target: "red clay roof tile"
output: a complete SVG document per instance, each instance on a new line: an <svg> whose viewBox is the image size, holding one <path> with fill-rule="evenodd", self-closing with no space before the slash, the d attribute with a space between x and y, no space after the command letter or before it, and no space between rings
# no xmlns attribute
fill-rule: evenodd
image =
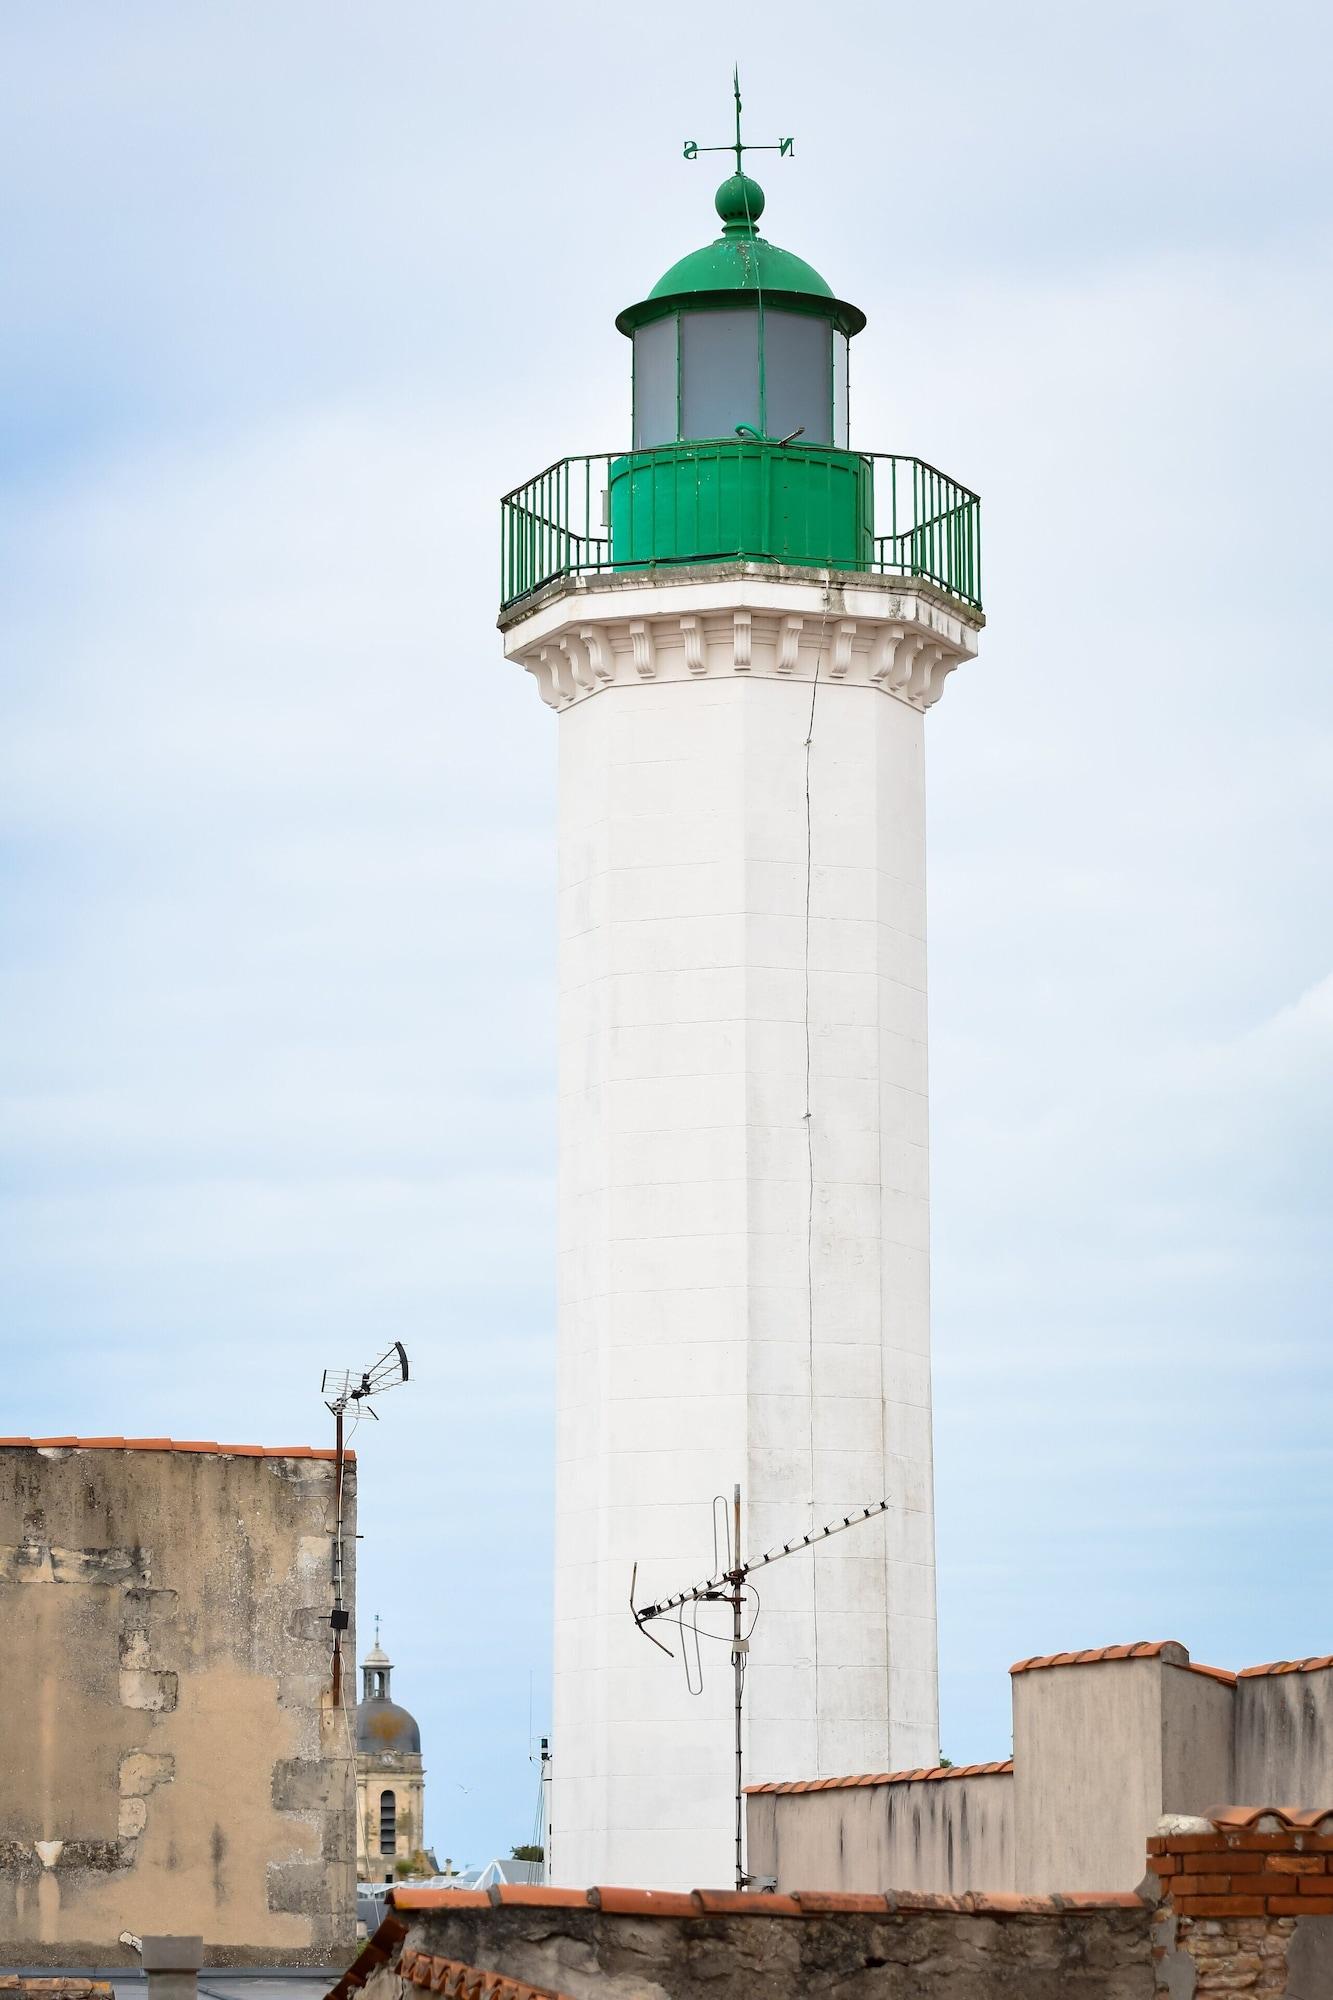
<svg viewBox="0 0 1333 2000"><path fill-rule="evenodd" d="M1279 1661L1253 1666L1240 1670L1239 1678L1250 1678L1283 1673L1320 1671L1333 1666L1333 1655L1325 1656L1314 1656L1293 1661Z"/></svg>
<svg viewBox="0 0 1333 2000"><path fill-rule="evenodd" d="M78 1437L74 1436L44 1437L0 1437L0 1448L49 1449L115 1449L149 1451L171 1451L225 1455L261 1456L268 1458L309 1458L332 1461L336 1455L333 1450L306 1446L278 1448L247 1445L221 1444L209 1441L180 1441L167 1438ZM344 1455L348 1462L355 1461L355 1452L348 1450Z"/></svg>
<svg viewBox="0 0 1333 2000"><path fill-rule="evenodd" d="M387 1915L364 1945L360 1953L327 1996L327 2000L347 2000L354 1990L364 1984L371 1970L391 1959L407 1934L407 1927L392 1915Z"/></svg>
<svg viewBox="0 0 1333 2000"><path fill-rule="evenodd" d="M1313 1832L1326 1819L1333 1821L1333 1805L1322 1808L1306 1808L1274 1805L1244 1806L1233 1805L1210 1808L1204 1816L1221 1832L1250 1832L1260 1828L1260 1822L1270 1819L1273 1823L1272 1832L1286 1829L1297 1832Z"/></svg>
<svg viewBox="0 0 1333 2000"><path fill-rule="evenodd" d="M488 1910L492 1907L489 1893L483 1890L442 1889L407 1886L397 1886L390 1890L389 1901L395 1910L426 1911L441 1909L462 1910Z"/></svg>
<svg viewBox="0 0 1333 2000"><path fill-rule="evenodd" d="M960 1766L945 1766L886 1773L854 1775L835 1780L773 1781L751 1785L745 1788L747 1795L805 1793L832 1788L856 1788L924 1782L929 1783L981 1776L1013 1774L1013 1761L1009 1760Z"/></svg>
<svg viewBox="0 0 1333 2000"><path fill-rule="evenodd" d="M1189 1665L1188 1650L1176 1641L1147 1642L1059 1653L1047 1656L1034 1656L1015 1663L1010 1670L1011 1675L1042 1669L1077 1664L1090 1664L1116 1660L1164 1657L1168 1664Z"/></svg>
<svg viewBox="0 0 1333 2000"><path fill-rule="evenodd" d="M692 1894L653 1890L640 1890L611 1886L593 1888L588 1893L588 1900L607 1914L691 1917L698 1914Z"/></svg>
<svg viewBox="0 0 1333 2000"><path fill-rule="evenodd" d="M750 1891L697 1889L692 1893L698 1914L711 1915L741 1914L786 1917L799 1917L802 1913L799 1905L792 1895Z"/></svg>
<svg viewBox="0 0 1333 2000"><path fill-rule="evenodd" d="M1133 1892L1045 1896L969 1893L957 1895L902 1891L875 1896L803 1891L784 1894L714 1889L680 1893L607 1886L582 1890L540 1885L500 1885L488 1892L400 1888L390 1892L394 1910L480 1909L496 1905L576 1909L599 1908L607 1915L694 1918L721 1915L812 1918L837 1913L912 1911L980 1912L999 1915L1142 1908L1142 1899ZM414 1958L430 1957L404 1950L399 1968L419 1986L427 1982L408 1969Z"/></svg>
<svg viewBox="0 0 1333 2000"><path fill-rule="evenodd" d="M445 1996L443 2000L569 2000L567 1996L551 1988L533 1986L499 1973L488 1972L458 1961L416 1951L404 1951L399 1962L400 1974L415 1987Z"/></svg>
<svg viewBox="0 0 1333 2000"><path fill-rule="evenodd" d="M493 1907L526 1906L587 1909L590 1905L588 1890L542 1884L496 1884L487 1892Z"/></svg>
<svg viewBox="0 0 1333 2000"><path fill-rule="evenodd" d="M792 1891L803 1915L844 1914L884 1914L887 1907L884 1894L810 1891Z"/></svg>

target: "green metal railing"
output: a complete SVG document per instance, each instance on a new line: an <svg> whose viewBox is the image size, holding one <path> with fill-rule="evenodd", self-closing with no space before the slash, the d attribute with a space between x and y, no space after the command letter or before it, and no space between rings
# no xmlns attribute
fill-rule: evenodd
<svg viewBox="0 0 1333 2000"><path fill-rule="evenodd" d="M564 458L504 497L501 512L501 588L503 609L558 578L581 573L636 571L735 560L768 561L929 580L971 606L980 607L980 510L978 496L922 460L898 455L846 452L739 438L637 451Z"/></svg>

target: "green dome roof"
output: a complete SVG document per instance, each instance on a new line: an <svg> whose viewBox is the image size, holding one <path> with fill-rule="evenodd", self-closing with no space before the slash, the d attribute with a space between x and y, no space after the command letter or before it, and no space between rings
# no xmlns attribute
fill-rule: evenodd
<svg viewBox="0 0 1333 2000"><path fill-rule="evenodd" d="M827 302L828 314L848 335L861 331L866 319L857 307L838 300L823 277L804 259L760 237L756 225L766 203L762 188L748 175L732 175L717 191L716 206L723 221L723 235L672 264L641 303L625 309L616 319L618 329L628 335L639 325L660 316L667 302L724 304L727 293L760 291L780 303Z"/></svg>
<svg viewBox="0 0 1333 2000"><path fill-rule="evenodd" d="M805 260L759 237L724 236L682 258L663 275L648 296L654 299L694 292L739 289L783 290L833 299L832 289Z"/></svg>

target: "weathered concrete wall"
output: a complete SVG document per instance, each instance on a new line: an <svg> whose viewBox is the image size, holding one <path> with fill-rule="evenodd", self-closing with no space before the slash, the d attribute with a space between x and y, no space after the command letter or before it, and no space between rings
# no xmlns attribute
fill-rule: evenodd
<svg viewBox="0 0 1333 2000"><path fill-rule="evenodd" d="M1333 1661L1298 1665L1293 1671L1249 1670L1239 1676L1235 1692L1234 1729L1235 1779L1227 1796L1259 1802L1278 1802L1333 1798Z"/></svg>
<svg viewBox="0 0 1333 2000"><path fill-rule="evenodd" d="M1197 1669L1163 1663L1161 1670L1161 1730L1159 1744L1162 1814L1200 1814L1229 1799L1245 1796L1235 1788L1232 1763L1232 1742L1234 1683ZM1142 1749L1149 1762L1155 1753L1151 1739Z"/></svg>
<svg viewBox="0 0 1333 2000"><path fill-rule="evenodd" d="M1230 1793L1231 1686L1190 1668L1185 1649L1169 1645L1146 1658L1115 1658L1015 1672L1013 1681L1015 1884L1020 1893L1130 1889L1141 1879L1145 1841L1164 1812L1199 1813L1216 1804Z"/></svg>
<svg viewBox="0 0 1333 2000"><path fill-rule="evenodd" d="M125 1959L119 1932L202 1934L212 1961L323 1962L340 1956L354 1937L354 1813L348 1716L327 1711L334 1467L327 1456L193 1448L0 1447L0 1678L5 1708L5 1754L0 1763L0 1962L110 1964ZM349 1465L345 1517L350 1599L354 1597L355 1475Z"/></svg>
<svg viewBox="0 0 1333 2000"><path fill-rule="evenodd" d="M982 1773L950 1771L920 1779L865 1780L819 1789L805 1785L752 1789L747 1796L748 1864L752 1876L774 1880L779 1892L812 1889L846 1892L917 1890L956 1893L973 1890L1008 1892L1014 1885L1012 1769L1007 1766Z"/></svg>
<svg viewBox="0 0 1333 2000"><path fill-rule="evenodd" d="M1088 1909L891 1909L884 1898L876 1909L802 1909L790 1898L698 1894L691 1898L602 1890L602 1908L592 1908L578 1892L532 1891L518 1904L511 1889L497 1907L477 1907L483 1899L457 1897L454 1908L413 1917L399 1963L369 1977L364 2000L416 2000L416 1991L430 1991L437 1956L584 2000L760 2000L957 2000L1153 2000L1152 1911L1145 1905Z"/></svg>

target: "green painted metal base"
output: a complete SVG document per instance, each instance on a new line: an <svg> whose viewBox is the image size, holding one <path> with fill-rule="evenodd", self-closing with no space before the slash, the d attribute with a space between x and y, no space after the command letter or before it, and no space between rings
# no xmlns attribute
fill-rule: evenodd
<svg viewBox="0 0 1333 2000"><path fill-rule="evenodd" d="M681 443L627 454L611 461L609 472L611 566L618 571L657 564L744 559L856 571L873 567L873 470L870 460L856 453L821 447L797 447L735 437L708 442Z"/></svg>

